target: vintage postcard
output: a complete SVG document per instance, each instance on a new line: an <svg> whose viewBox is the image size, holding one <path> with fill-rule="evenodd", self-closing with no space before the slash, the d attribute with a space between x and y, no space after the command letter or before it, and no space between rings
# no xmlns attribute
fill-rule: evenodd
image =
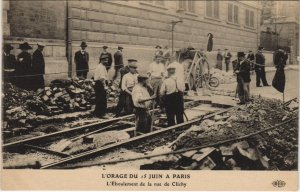
<svg viewBox="0 0 300 192"><path fill-rule="evenodd" d="M1 185L3 190L101 190L105 191L124 190L153 191L158 190L173 191L230 190L275 191L298 191L298 185L299 35L299 18L300 2L267 0L255 1L189 0L2 0L2 45L1 149Z"/></svg>

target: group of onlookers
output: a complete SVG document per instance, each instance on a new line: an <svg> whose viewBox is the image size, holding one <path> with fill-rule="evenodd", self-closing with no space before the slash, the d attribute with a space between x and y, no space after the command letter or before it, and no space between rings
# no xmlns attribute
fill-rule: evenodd
<svg viewBox="0 0 300 192"><path fill-rule="evenodd" d="M45 46L43 43L37 43L37 48L32 55L28 52L33 48L26 42L19 44L18 50L19 49L22 51L16 57L10 52L15 48L9 44L4 44L3 49L2 59L4 68L3 71L4 81L10 82L21 88L28 90L36 90L44 87L45 62L43 54L43 50Z"/></svg>

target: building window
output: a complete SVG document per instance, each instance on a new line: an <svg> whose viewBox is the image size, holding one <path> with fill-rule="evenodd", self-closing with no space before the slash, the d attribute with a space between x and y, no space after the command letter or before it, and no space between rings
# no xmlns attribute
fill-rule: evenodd
<svg viewBox="0 0 300 192"><path fill-rule="evenodd" d="M247 27L251 27L254 28L254 11L253 11L246 9L245 15L246 13L245 18L245 24Z"/></svg>
<svg viewBox="0 0 300 192"><path fill-rule="evenodd" d="M142 2L146 3L158 6L164 6L164 1L162 0L146 0L148 1L144 1Z"/></svg>
<svg viewBox="0 0 300 192"><path fill-rule="evenodd" d="M218 20L219 16L219 1L206 1L206 16L214 18L217 18Z"/></svg>
<svg viewBox="0 0 300 192"><path fill-rule="evenodd" d="M238 16L239 14L238 13L239 9L238 11L238 7L237 5L229 4L228 5L228 21L231 23L237 24L239 23Z"/></svg>
<svg viewBox="0 0 300 192"><path fill-rule="evenodd" d="M183 10L188 12L195 13L195 1L193 0L179 0L179 9Z"/></svg>

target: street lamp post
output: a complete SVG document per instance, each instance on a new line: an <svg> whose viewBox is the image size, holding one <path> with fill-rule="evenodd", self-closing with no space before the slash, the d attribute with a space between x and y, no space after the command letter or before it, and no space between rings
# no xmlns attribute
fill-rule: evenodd
<svg viewBox="0 0 300 192"><path fill-rule="evenodd" d="M174 52L174 30L175 26L177 23L181 23L183 21L181 20L177 21L173 21L171 22L172 26L172 56Z"/></svg>

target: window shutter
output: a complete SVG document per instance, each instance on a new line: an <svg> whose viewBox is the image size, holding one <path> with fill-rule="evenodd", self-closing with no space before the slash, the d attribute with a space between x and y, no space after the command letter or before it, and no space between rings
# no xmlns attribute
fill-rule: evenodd
<svg viewBox="0 0 300 192"><path fill-rule="evenodd" d="M234 8L234 23L238 24L238 6L235 5Z"/></svg>
<svg viewBox="0 0 300 192"><path fill-rule="evenodd" d="M233 5L232 4L228 4L228 20L229 22L233 22L233 17L232 12L233 14Z"/></svg>
<svg viewBox="0 0 300 192"><path fill-rule="evenodd" d="M214 1L214 16L215 18L219 18L219 1Z"/></svg>
<svg viewBox="0 0 300 192"><path fill-rule="evenodd" d="M250 13L250 26L253 27L254 27L254 13L252 10Z"/></svg>
<svg viewBox="0 0 300 192"><path fill-rule="evenodd" d="M212 13L212 1L206 1L206 14L208 17L212 17L213 16Z"/></svg>

